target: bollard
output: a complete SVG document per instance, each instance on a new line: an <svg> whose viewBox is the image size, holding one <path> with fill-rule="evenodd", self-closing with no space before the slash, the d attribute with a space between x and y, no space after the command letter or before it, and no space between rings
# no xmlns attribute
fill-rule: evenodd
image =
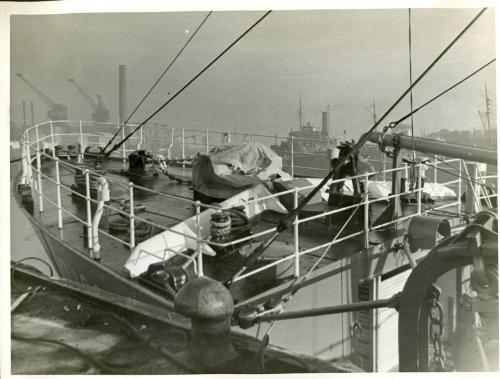
<svg viewBox="0 0 500 379"><path fill-rule="evenodd" d="M189 346L189 353L193 359L205 367L212 369L223 368L236 359L238 355L230 340L231 326L231 317L233 313L234 302L231 293L223 284L206 277L199 277L189 282L180 289L175 298L175 310L191 319L191 338Z"/></svg>

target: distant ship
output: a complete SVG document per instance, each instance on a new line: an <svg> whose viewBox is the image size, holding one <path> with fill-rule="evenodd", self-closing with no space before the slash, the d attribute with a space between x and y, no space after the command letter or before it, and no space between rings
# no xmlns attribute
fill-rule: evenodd
<svg viewBox="0 0 500 379"><path fill-rule="evenodd" d="M272 145L271 148L283 158L283 168L294 176L302 176L322 178L327 174L330 168L330 155L335 149L337 144L337 140L329 136L329 110L322 112L322 127L320 131L309 122L303 125L302 120L302 104L300 100L299 113L299 130L293 130L289 132L289 139L278 144Z"/></svg>

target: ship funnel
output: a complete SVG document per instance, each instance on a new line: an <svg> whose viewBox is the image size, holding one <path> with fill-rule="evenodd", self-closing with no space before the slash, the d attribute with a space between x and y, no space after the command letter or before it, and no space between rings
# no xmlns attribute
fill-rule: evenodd
<svg viewBox="0 0 500 379"><path fill-rule="evenodd" d="M329 137L329 112L327 111L323 112L322 113L322 136L325 137Z"/></svg>
<svg viewBox="0 0 500 379"><path fill-rule="evenodd" d="M125 122L127 115L127 100L126 77L126 65L119 65L119 121L121 125Z"/></svg>

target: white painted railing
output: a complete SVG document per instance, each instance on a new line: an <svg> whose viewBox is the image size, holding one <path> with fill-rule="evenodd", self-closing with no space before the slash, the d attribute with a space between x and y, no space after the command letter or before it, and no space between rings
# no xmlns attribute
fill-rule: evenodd
<svg viewBox="0 0 500 379"><path fill-rule="evenodd" d="M25 159L27 160L26 180L31 184L38 196L38 210L41 214L46 211L44 204L49 204L56 208L58 216L58 228L63 230L65 222L62 216L66 214L86 227L88 254L92 257L93 229L99 234L119 242L133 249L135 245L135 221L143 222L162 230L166 230L197 242L198 250L195 257L190 257L198 275L203 276L203 256L201 246L208 243L213 246L226 247L263 237L276 231L276 227L272 227L250 236L224 243L211 241L202 235L199 218L202 208L221 210L228 208L203 203L136 185L130 182L107 176L108 182L122 186L128 194L129 204L128 212L108 204L104 204L105 208L116 214L122 214L129 222L130 228L128 241L115 236L100 228L92 228L92 203L97 204L98 200L92 199L90 191L90 176L103 176L85 169L85 193L81 194L61 182L61 169L77 170L82 168L67 160L62 160L54 154L54 146L61 136L75 138L80 142L82 152L84 145L97 136L101 142L106 142L112 135L99 133L84 133L86 125L82 122L66 121L45 123L29 127L22 136L22 145L26 147ZM287 261L294 260L295 276L300 276L300 260L302 256L323 249L331 247L353 237L364 235L366 249L368 247L369 233L425 213L447 209L456 210L457 215L461 215L461 202L460 197L464 180L462 176L463 161L456 159L438 161L426 165L434 168L435 172L445 166L458 165L458 178L442 184L457 187L457 201L422 211L421 196L417 196L416 209L414 213L387 222L381 225L371 226L369 220L369 206L375 202L388 201L392 198L423 192L420 179L423 171L423 163L417 165L417 188L381 198L371 199L366 195L361 203L303 218L297 216L293 222L293 253L254 270L242 274L235 281L248 277ZM144 218L134 213L134 193L136 189L190 204L194 206L196 218L196 232L194 237ZM361 229L341 238L339 233L329 242L301 250L300 237L300 225L322 219L340 212L351 211L351 216L360 208L363 208L364 222ZM86 219L81 218L64 207L62 200L63 191L79 197L86 203ZM311 190L315 186L309 185L243 202L241 205L249 205L288 194L293 194L295 207L297 207L300 193ZM390 175L396 171L405 172L408 167L399 167L377 172L365 173L349 179L357 178L364 183L365 192L368 193L370 182L369 178L373 175ZM55 179L43 172L42 158L55 161ZM138 145L141 146L151 140L172 144L172 139L151 139L144 133L140 133ZM76 123L77 133L60 133L57 129L58 124L68 125ZM51 199L45 191L42 179L55 186L56 199ZM481 206L481 200L491 201L496 194L490 194L484 191L481 195L473 194ZM49 138L51 142L51 155L42 149L42 145ZM496 175L480 176L481 182L496 180ZM263 136L241 133L230 133L243 136L248 139ZM115 157L123 159L123 151L115 152ZM210 148L208 142L202 146L205 152ZM332 182L332 184L345 182L344 178ZM202 131L206 136L217 132ZM343 230L352 217L350 217L341 229ZM36 179L31 173L36 172ZM44 127L46 133L41 133ZM272 135L273 139L280 138ZM433 178L437 180L437 173ZM155 255L155 251L148 254ZM181 135L185 136L185 130Z"/></svg>

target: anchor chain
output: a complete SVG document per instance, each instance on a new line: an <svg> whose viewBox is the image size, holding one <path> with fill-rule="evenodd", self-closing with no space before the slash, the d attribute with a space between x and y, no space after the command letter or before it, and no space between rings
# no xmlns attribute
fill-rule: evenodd
<svg viewBox="0 0 500 379"><path fill-rule="evenodd" d="M445 355L443 351L443 346L442 339L444 332L444 312L442 304L439 301L441 290L434 284L431 289L431 293L429 299L430 304L429 311L429 335L433 348L433 360L436 371L444 371L445 367Z"/></svg>

